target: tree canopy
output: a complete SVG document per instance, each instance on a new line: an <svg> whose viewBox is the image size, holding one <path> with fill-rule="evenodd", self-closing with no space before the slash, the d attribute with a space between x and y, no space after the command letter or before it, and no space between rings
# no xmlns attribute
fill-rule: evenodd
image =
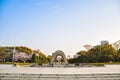
<svg viewBox="0 0 120 80"><path fill-rule="evenodd" d="M120 50L117 50L110 44L106 43L108 44L101 45L97 45L86 51L80 51L76 54L80 55L76 58L73 58L68 61L71 63L82 63L80 62L85 63L91 62L89 63L94 62L119 62L120 60ZM118 45L117 48L118 49Z"/></svg>
<svg viewBox="0 0 120 80"><path fill-rule="evenodd" d="M41 64L44 63L48 63L48 59L47 58L43 53L38 50L34 50L33 53L32 57L32 61L33 63L37 63Z"/></svg>
<svg viewBox="0 0 120 80"><path fill-rule="evenodd" d="M7 57L7 53L5 48L4 47L0 47L0 61L2 61Z"/></svg>

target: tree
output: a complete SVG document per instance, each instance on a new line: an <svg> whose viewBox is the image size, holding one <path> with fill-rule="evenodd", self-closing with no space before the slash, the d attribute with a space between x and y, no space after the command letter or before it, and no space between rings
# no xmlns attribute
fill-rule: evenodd
<svg viewBox="0 0 120 80"><path fill-rule="evenodd" d="M78 62L77 58L71 58L69 59L69 63L72 63L70 64L74 63L78 63Z"/></svg>
<svg viewBox="0 0 120 80"><path fill-rule="evenodd" d="M84 54L80 55L77 59L77 63L88 63L88 59L87 55L82 55Z"/></svg>
<svg viewBox="0 0 120 80"><path fill-rule="evenodd" d="M37 62L42 63L48 63L47 57L43 54L40 54L39 57L39 61Z"/></svg>
<svg viewBox="0 0 120 80"><path fill-rule="evenodd" d="M47 58L48 62L50 63L52 59L52 56L48 55Z"/></svg>
<svg viewBox="0 0 120 80"><path fill-rule="evenodd" d="M23 52L29 54L33 53L32 52L32 50L30 48L22 46L19 46L15 47L18 52Z"/></svg>
<svg viewBox="0 0 120 80"><path fill-rule="evenodd" d="M32 52L34 53L32 57L32 62L39 63L39 64L48 63L48 59L47 58L41 51L35 50Z"/></svg>
<svg viewBox="0 0 120 80"><path fill-rule="evenodd" d="M32 57L32 62L35 63L37 62L37 58L36 54L33 54Z"/></svg>
<svg viewBox="0 0 120 80"><path fill-rule="evenodd" d="M79 55L77 59L78 61L78 63L87 63L88 61L88 55L87 57L88 53L88 52L83 50L83 51L78 52L77 54Z"/></svg>
<svg viewBox="0 0 120 80"><path fill-rule="evenodd" d="M77 52L78 55L87 55L87 51L82 50L82 51Z"/></svg>
<svg viewBox="0 0 120 80"><path fill-rule="evenodd" d="M14 47L13 46L11 47L12 46L0 47L1 49L3 49L3 51L1 50L1 52L3 52L1 53L1 58L3 54L2 53L7 53L5 54L5 59L3 60L10 62L13 61L13 51L15 47L15 51L16 51L14 58L16 61L23 61L23 60L26 61L27 59L26 58L28 58L28 56L32 54L32 50L29 48L28 47L24 47L24 46L16 46ZM22 52L23 54L21 54ZM24 53L26 53L24 54ZM20 58L22 58L20 59ZM30 59L29 60L30 61ZM19 53L20 53L20 54ZM27 55L27 56L26 56ZM22 57L21 56L22 56ZM24 58L23 58L24 57ZM30 57L29 57L30 58Z"/></svg>
<svg viewBox="0 0 120 80"><path fill-rule="evenodd" d="M117 41L112 44L112 46L117 50L119 50L120 48L120 40Z"/></svg>
<svg viewBox="0 0 120 80"><path fill-rule="evenodd" d="M98 60L97 61L98 57L98 56L100 53L100 46L96 45L98 46L95 46L91 49L88 51L88 58L89 62L97 62Z"/></svg>
<svg viewBox="0 0 120 80"><path fill-rule="evenodd" d="M84 45L84 46L87 51L91 49L93 47L89 44L88 44Z"/></svg>
<svg viewBox="0 0 120 80"><path fill-rule="evenodd" d="M7 52L6 52L5 48L1 47L0 48L0 61L4 61L7 56Z"/></svg>
<svg viewBox="0 0 120 80"><path fill-rule="evenodd" d="M116 61L117 57L117 53L115 49L109 44L104 44L106 45L98 45L93 48L90 50L89 50L88 54L90 63L91 62L103 62Z"/></svg>
<svg viewBox="0 0 120 80"><path fill-rule="evenodd" d="M115 42L111 45L117 50L117 59L116 59L119 63L120 61L120 40L119 40Z"/></svg>
<svg viewBox="0 0 120 80"><path fill-rule="evenodd" d="M86 51L80 51L77 53L79 56L75 58L69 59L69 62L72 63L78 63L91 62L89 63L94 62L92 63L97 62L112 62L110 61L115 62L116 62L120 61L120 53L119 55L120 51L119 47L117 51L111 44L107 43L103 45L97 45L91 48L90 50Z"/></svg>

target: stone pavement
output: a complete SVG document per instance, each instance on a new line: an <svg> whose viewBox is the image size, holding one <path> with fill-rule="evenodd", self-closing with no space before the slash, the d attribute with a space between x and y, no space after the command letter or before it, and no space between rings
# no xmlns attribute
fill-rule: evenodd
<svg viewBox="0 0 120 80"><path fill-rule="evenodd" d="M0 73L22 73L37 74L85 74L100 73L120 73L120 65L105 65L105 67L65 67L67 68L61 67L13 67L10 65L0 65Z"/></svg>
<svg viewBox="0 0 120 80"><path fill-rule="evenodd" d="M120 65L105 65L105 67L65 67L67 68L61 67L14 67L10 65L0 65L0 80L120 80Z"/></svg>

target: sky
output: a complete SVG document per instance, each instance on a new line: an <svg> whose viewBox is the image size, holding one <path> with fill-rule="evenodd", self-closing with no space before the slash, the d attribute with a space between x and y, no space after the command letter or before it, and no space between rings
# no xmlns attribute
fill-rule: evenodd
<svg viewBox="0 0 120 80"><path fill-rule="evenodd" d="M67 55L73 55L80 51L86 48L82 47L87 44L91 44L92 46L101 44L100 43L100 41L105 40L109 41L111 43L120 40L120 0L0 0L0 46L25 46L34 49L38 49L42 52L47 55L51 55L53 53L57 50L61 50Z"/></svg>

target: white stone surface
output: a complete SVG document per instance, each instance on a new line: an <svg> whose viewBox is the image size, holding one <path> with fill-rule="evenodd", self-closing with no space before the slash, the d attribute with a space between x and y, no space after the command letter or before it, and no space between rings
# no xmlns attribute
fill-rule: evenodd
<svg viewBox="0 0 120 80"><path fill-rule="evenodd" d="M11 65L0 65L0 73L22 73L37 74L86 74L101 73L120 73L120 65L105 65L105 67L64 67L66 68L62 67L14 67Z"/></svg>

